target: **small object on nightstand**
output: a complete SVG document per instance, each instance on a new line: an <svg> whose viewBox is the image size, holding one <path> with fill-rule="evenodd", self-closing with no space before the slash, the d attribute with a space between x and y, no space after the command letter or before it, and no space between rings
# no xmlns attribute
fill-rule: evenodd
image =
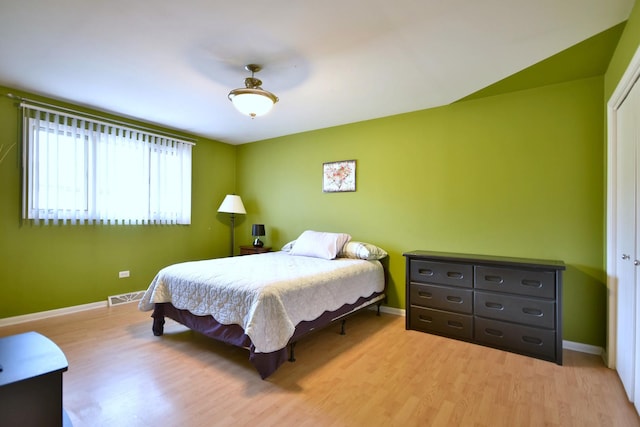
<svg viewBox="0 0 640 427"><path fill-rule="evenodd" d="M255 237L253 244L254 247L263 247L264 243L258 238L264 236L265 236L265 228L263 224L253 224L252 227L252 236Z"/></svg>
<svg viewBox="0 0 640 427"><path fill-rule="evenodd" d="M240 248L240 255L250 255L271 252L271 247L256 247L252 245L241 245Z"/></svg>

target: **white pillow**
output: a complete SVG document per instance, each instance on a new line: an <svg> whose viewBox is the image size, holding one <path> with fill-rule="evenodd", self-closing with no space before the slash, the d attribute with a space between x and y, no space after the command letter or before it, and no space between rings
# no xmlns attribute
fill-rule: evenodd
<svg viewBox="0 0 640 427"><path fill-rule="evenodd" d="M319 232L310 230L306 230L298 237L290 251L290 255L298 255L321 258L330 260L336 258L337 254L341 251L344 245L351 239L350 235L342 233L337 233Z"/></svg>
<svg viewBox="0 0 640 427"><path fill-rule="evenodd" d="M374 245L368 243L355 241L349 241L338 255L338 257L371 260L379 260L384 258L388 255L386 251Z"/></svg>

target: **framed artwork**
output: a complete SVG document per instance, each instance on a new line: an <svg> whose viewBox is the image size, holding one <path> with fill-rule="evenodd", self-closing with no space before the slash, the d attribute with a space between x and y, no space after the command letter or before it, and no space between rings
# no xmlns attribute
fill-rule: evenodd
<svg viewBox="0 0 640 427"><path fill-rule="evenodd" d="M340 161L323 163L323 192L352 192L356 191L356 160L346 160L344 161Z"/></svg>

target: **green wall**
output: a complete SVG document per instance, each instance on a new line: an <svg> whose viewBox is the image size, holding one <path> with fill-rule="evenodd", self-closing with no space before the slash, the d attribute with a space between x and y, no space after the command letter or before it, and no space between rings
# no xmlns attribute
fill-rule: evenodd
<svg viewBox="0 0 640 427"><path fill-rule="evenodd" d="M264 222L267 228L266 243L278 248L306 229L347 232L357 239L377 244L388 251L391 279L388 305L404 309L404 252L417 249L563 260L567 265L563 297L564 339L601 346L605 343L606 292L603 265L603 80L601 76L452 104L448 106L247 144L238 147L238 191L245 198L261 202L247 204L247 223ZM357 160L357 191L350 193L321 193L322 162L348 159ZM248 243L251 239L249 226L238 231Z"/></svg>
<svg viewBox="0 0 640 427"><path fill-rule="evenodd" d="M192 225L186 226L126 226L122 225L36 226L21 222L19 144L14 146L0 165L0 283L2 287L0 302L0 318L8 317L106 300L107 296L145 289L159 269L169 264L184 260L227 256L229 248L229 229L228 218L215 212L225 194L235 192L236 148L225 144L199 139L193 151ZM5 96L0 96L0 145L7 149L19 140L19 110L15 101ZM122 270L130 270L131 278L119 279L117 273ZM0 87L0 94L15 91Z"/></svg>

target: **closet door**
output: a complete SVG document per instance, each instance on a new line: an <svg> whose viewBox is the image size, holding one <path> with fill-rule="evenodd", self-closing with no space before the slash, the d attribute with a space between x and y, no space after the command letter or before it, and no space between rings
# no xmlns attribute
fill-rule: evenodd
<svg viewBox="0 0 640 427"><path fill-rule="evenodd" d="M640 111L640 85L636 83L618 110L617 133L618 131L616 186L616 254L617 288L617 337L616 368L630 400L634 402L640 399L640 350L639 303L640 293L637 289L637 266L639 257L637 233L638 229L638 154Z"/></svg>

